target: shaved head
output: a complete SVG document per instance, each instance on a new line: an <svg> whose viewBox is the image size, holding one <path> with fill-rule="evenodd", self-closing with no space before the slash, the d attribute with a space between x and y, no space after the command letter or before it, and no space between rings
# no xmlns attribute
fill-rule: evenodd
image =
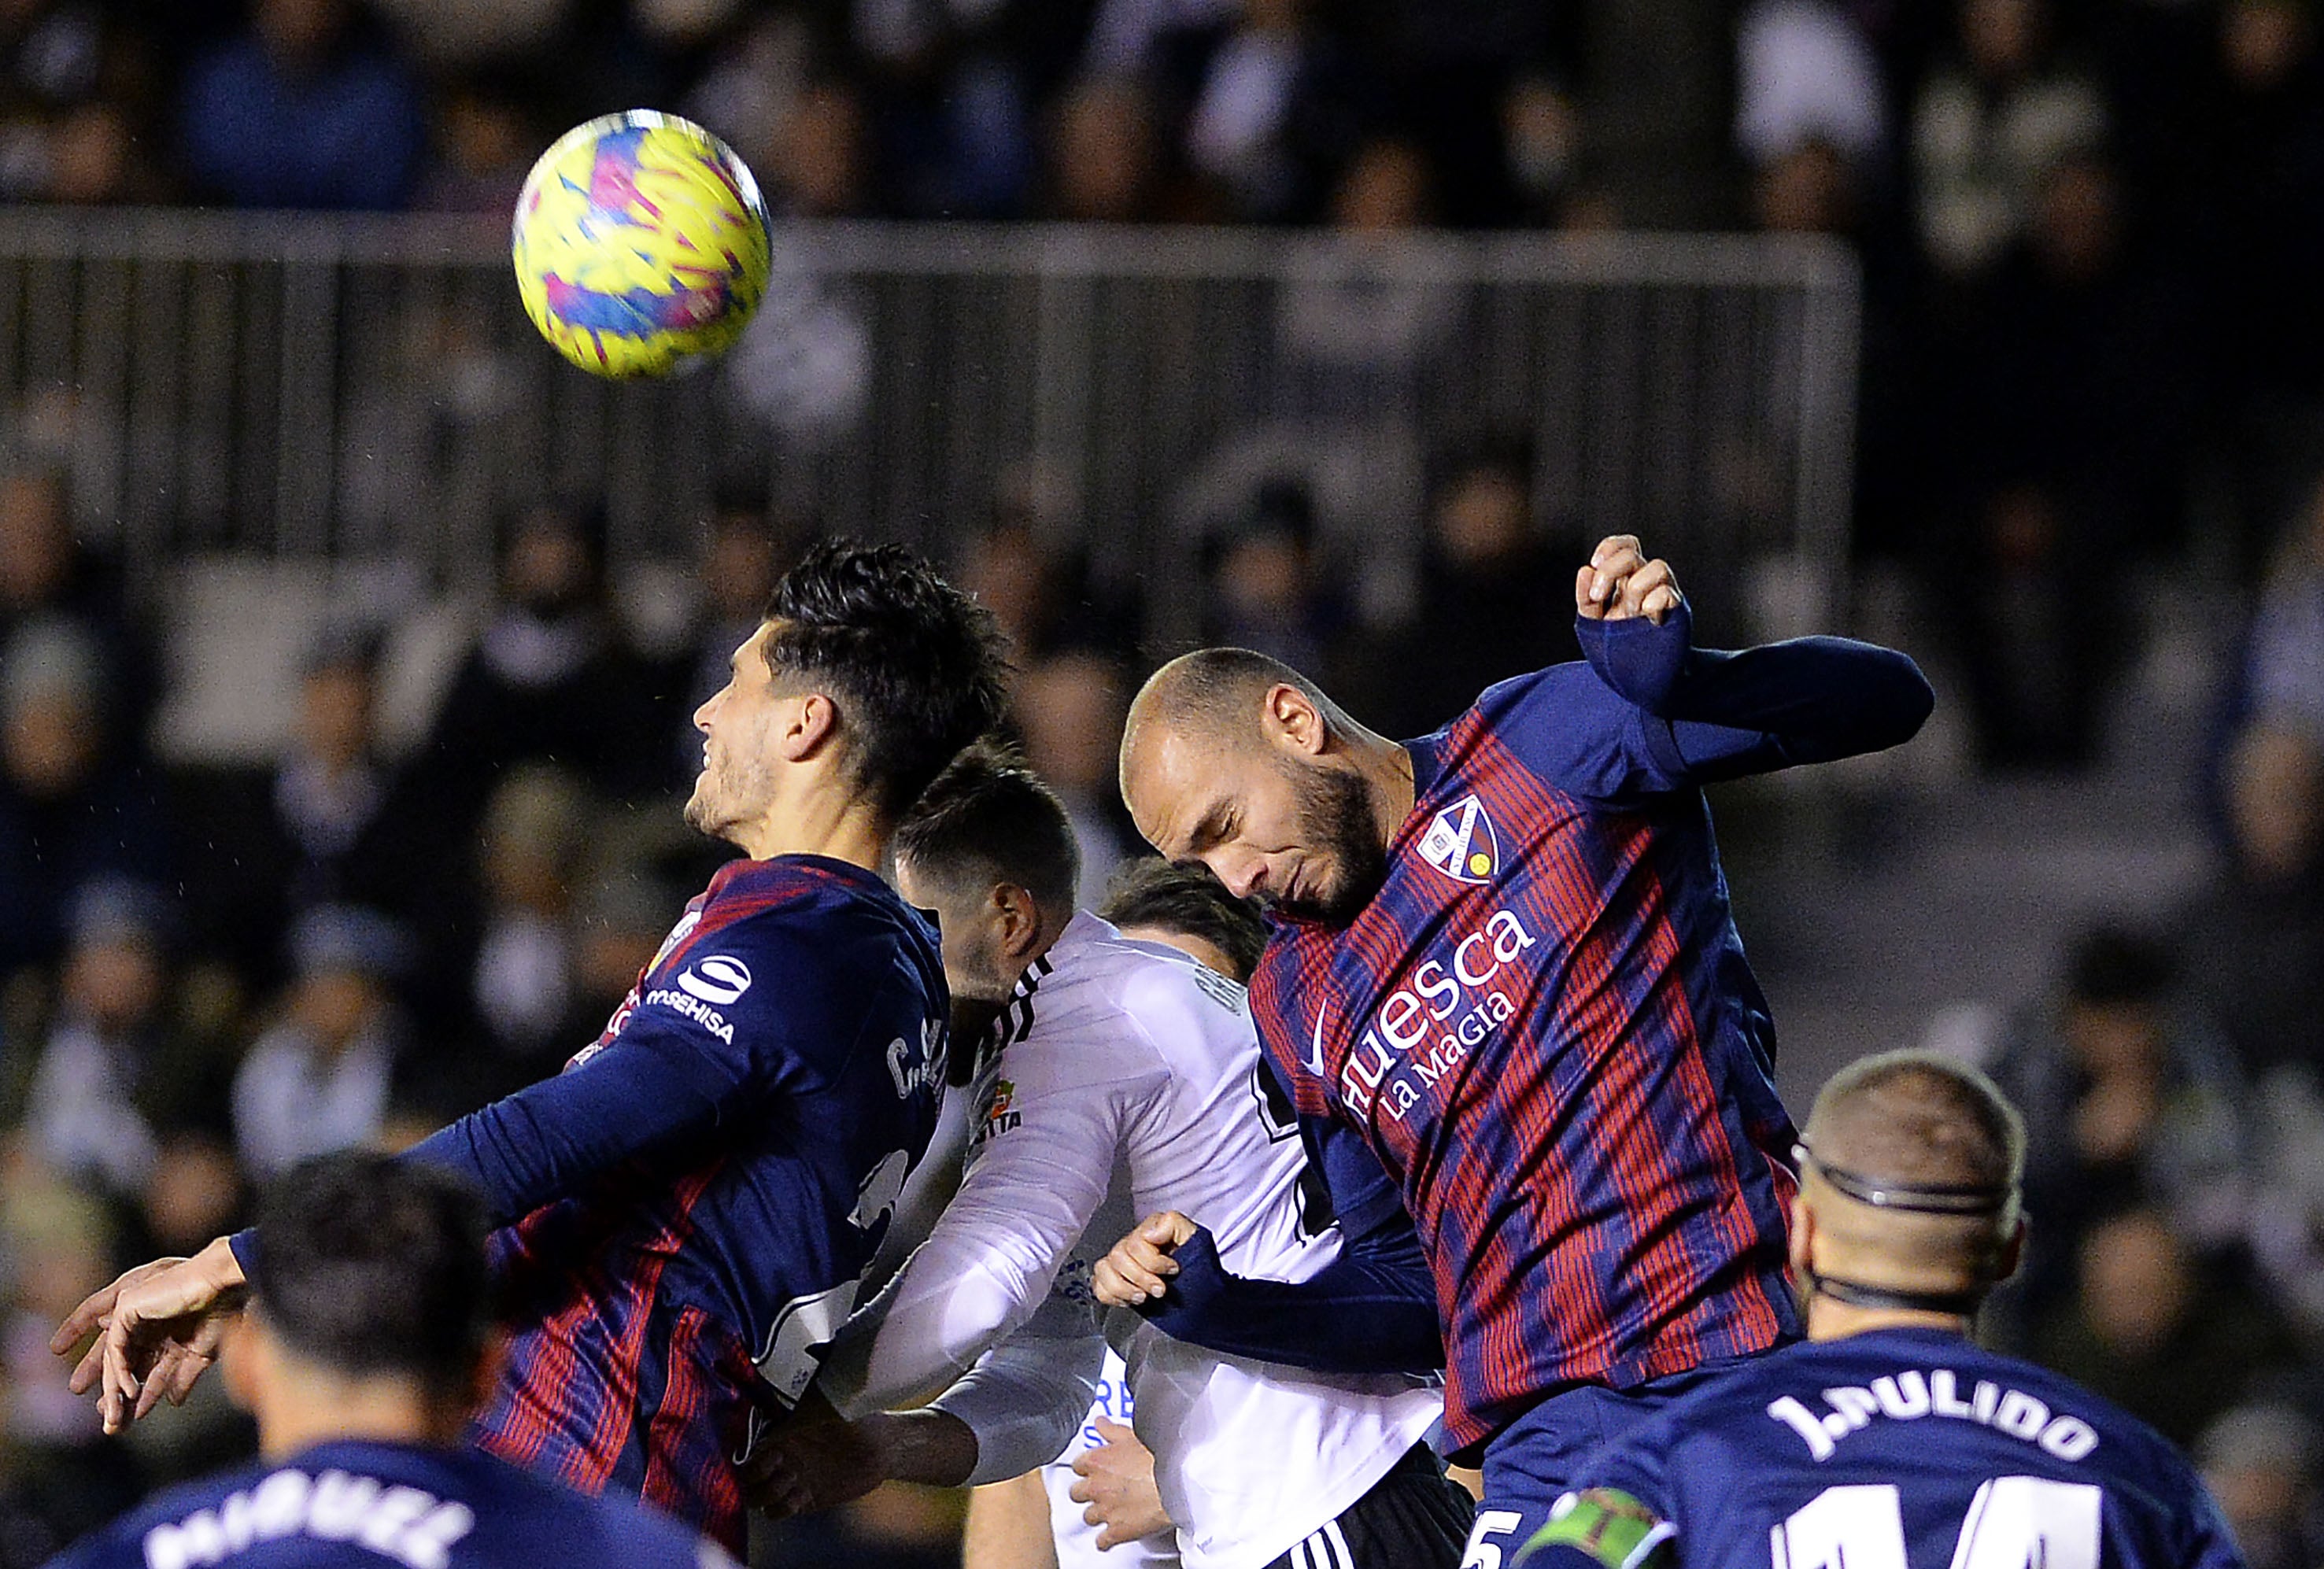
<svg viewBox="0 0 2324 1569"><path fill-rule="evenodd" d="M1257 898L1289 916L1344 924L1368 903L1387 876L1387 844L1410 803L1411 765L1403 751L1361 727L1309 678L1268 655L1222 647L1184 655L1155 672L1137 696L1125 725L1120 758L1121 792L1141 835L1168 860L1200 859L1238 896Z"/></svg>
<svg viewBox="0 0 2324 1569"><path fill-rule="evenodd" d="M1802 1198L1822 1243L1815 1265L1826 1274L1905 1290L1953 1290L1982 1288L1997 1279L2020 1228L2018 1195L2026 1145L2022 1118L1993 1082L1975 1067L1934 1052L1910 1050L1879 1054L1853 1063L1829 1080L1817 1098L1805 1130Z"/></svg>
<svg viewBox="0 0 2324 1569"><path fill-rule="evenodd" d="M1964 1062L1928 1050L1900 1050L1867 1057L1843 1068L1828 1081L1817 1097L1808 1122L1808 1140L1821 1158L1850 1168L1876 1171L1897 1183L1921 1187L1974 1186L1999 1189L2015 1186L2022 1178L2025 1138L2021 1116L1988 1076Z"/></svg>
<svg viewBox="0 0 2324 1569"><path fill-rule="evenodd" d="M1284 662L1252 650L1213 647L1169 660L1148 678L1134 700L1126 727L1122 756L1125 782L1141 731L1178 734L1223 747L1258 740L1267 693L1280 684L1298 690L1342 734L1356 728L1352 720L1309 678Z"/></svg>

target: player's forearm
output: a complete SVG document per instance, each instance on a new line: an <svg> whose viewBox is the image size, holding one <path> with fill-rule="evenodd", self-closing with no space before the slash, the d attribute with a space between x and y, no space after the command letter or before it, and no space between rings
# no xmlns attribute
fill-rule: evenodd
<svg viewBox="0 0 2324 1569"><path fill-rule="evenodd" d="M1418 1372L1443 1367L1444 1358L1434 1286L1416 1242L1407 1250L1385 1248L1373 1257L1343 1257L1305 1281L1293 1283L1248 1278L1223 1270L1208 1232L1199 1232L1176 1253L1180 1269L1164 1299L1137 1310L1171 1337L1222 1352L1318 1371L1357 1373Z"/></svg>
<svg viewBox="0 0 2324 1569"><path fill-rule="evenodd" d="M1035 1323L1001 1344L932 1404L966 1424L976 1437L979 1456L972 1484L997 1481L1047 1463L1068 1447L1098 1393L1105 1347L1087 1310L1053 1297ZM1085 1333L1061 1338L1034 1331L1071 1321Z"/></svg>
<svg viewBox="0 0 2324 1569"><path fill-rule="evenodd" d="M947 1487L965 1485L977 1468L978 1444L975 1434L964 1421L945 1412L931 1408L913 1412L880 1414L864 1419L862 1431L879 1456L881 1471L889 1480Z"/></svg>
<svg viewBox="0 0 2324 1569"><path fill-rule="evenodd" d="M1663 714L1676 725L1702 725L1762 733L1779 740L1792 762L1810 762L1886 749L1913 738L1933 708L1933 692L1914 660L1899 651L1844 638L1812 636L1734 652L1691 650L1683 676ZM1680 733L1681 748L1688 750L1689 735Z"/></svg>
<svg viewBox="0 0 2324 1569"><path fill-rule="evenodd" d="M1703 782L1882 750L1911 739L1933 708L1933 694L1912 659L1895 651L1836 637L1803 638L1735 652L1693 649L1689 617L1683 606L1659 625L1639 618L1610 623L1579 619L1576 627L1591 668L1608 688L1644 715L1638 736L1663 785Z"/></svg>
<svg viewBox="0 0 2324 1569"><path fill-rule="evenodd" d="M1693 648L1690 610L1683 605L1659 624L1643 618L1609 621L1576 618L1577 635L1591 669L1621 697L1653 715L1671 722L1706 725L1793 737L1804 745L1822 744L1834 756L1896 744L1914 734L1933 706L1933 693L1911 658L1895 651L1840 637L1806 637L1732 652Z"/></svg>

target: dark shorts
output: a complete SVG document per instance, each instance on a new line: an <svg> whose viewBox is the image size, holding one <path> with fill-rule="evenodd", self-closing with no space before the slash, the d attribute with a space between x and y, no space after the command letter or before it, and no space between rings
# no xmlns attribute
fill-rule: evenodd
<svg viewBox="0 0 2324 1569"><path fill-rule="evenodd" d="M1621 1390L1586 1385L1545 1399L1487 1442L1482 1464L1484 1489L1460 1569L1513 1569L1518 1552L1548 1520L1554 1505L1570 1490L1578 1463L1599 1446L1619 1436L1667 1404L1745 1360L1727 1359Z"/></svg>
<svg viewBox="0 0 2324 1569"><path fill-rule="evenodd" d="M1474 1505L1468 1492L1444 1475L1443 1464L1425 1445L1416 1445L1354 1504L1273 1562L1268 1569L1455 1569L1473 1518Z"/></svg>

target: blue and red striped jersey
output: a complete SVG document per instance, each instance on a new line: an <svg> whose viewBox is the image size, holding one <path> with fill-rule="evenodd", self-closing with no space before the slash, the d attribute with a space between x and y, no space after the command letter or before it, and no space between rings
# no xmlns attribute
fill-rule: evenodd
<svg viewBox="0 0 2324 1569"><path fill-rule="evenodd" d="M1811 639L1731 654L1691 650L1683 611L1666 623L1580 623L1589 662L1561 665L1496 686L1444 730L1410 744L1416 802L1388 844L1387 882L1348 926L1280 921L1250 994L1264 1041L1305 1112L1333 1112L1359 1128L1398 1184L1431 1260L1447 1352L1446 1436L1469 1453L1542 1398L1582 1382L1623 1387L1778 1344L1800 1330L1784 1273L1793 1127L1773 1084L1775 1032L1735 929L1702 782L1894 743L1910 736L1929 712L1928 687L1904 655L1840 639Z"/></svg>
<svg viewBox="0 0 2324 1569"><path fill-rule="evenodd" d="M481 1186L495 1212L494 1256L514 1336L499 1392L479 1426L485 1447L588 1491L630 1490L737 1540L740 1501L731 1472L753 1407L793 1402L815 1374L820 1349L853 1306L858 1280L884 1237L893 1203L930 1139L941 1092L948 1003L934 928L872 872L835 860L793 856L729 863L693 902L602 1036L558 1075L461 1120L415 1148L410 1158L448 1164Z"/></svg>

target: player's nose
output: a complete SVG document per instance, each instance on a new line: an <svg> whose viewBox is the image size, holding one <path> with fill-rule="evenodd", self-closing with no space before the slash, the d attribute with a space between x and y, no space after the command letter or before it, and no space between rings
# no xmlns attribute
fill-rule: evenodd
<svg viewBox="0 0 2324 1569"><path fill-rule="evenodd" d="M1239 898L1249 898L1263 891L1267 885L1268 869L1263 856L1214 850L1202 858L1226 888Z"/></svg>

